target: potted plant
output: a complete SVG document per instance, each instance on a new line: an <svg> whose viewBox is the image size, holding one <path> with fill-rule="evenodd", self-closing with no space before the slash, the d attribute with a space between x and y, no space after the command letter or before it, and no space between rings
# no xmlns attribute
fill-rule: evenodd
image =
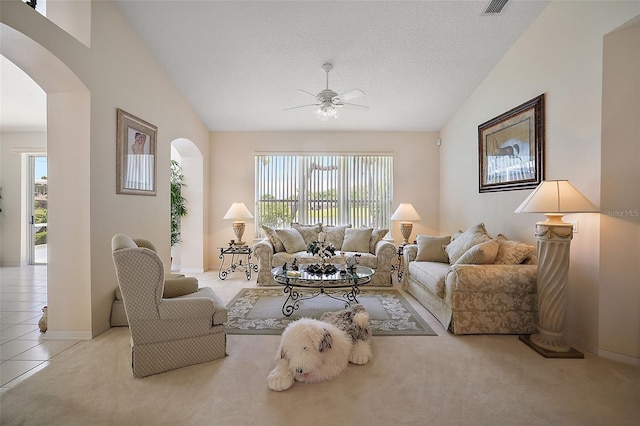
<svg viewBox="0 0 640 426"><path fill-rule="evenodd" d="M184 178L181 165L176 160L171 160L170 186L171 198L171 246L172 248L181 242L180 227L181 218L187 214L186 204L186 200L182 193L182 187L186 185L183 182Z"/></svg>

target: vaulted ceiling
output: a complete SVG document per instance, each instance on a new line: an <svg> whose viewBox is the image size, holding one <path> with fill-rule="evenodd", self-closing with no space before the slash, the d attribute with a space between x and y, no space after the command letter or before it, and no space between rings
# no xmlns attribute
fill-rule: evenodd
<svg viewBox="0 0 640 426"><path fill-rule="evenodd" d="M482 14L490 1L258 1L114 0L119 9L208 128L215 131L277 131L300 130L398 131L439 130L537 17L549 1L543 0L510 0L499 16ZM284 111L285 108L314 103L314 98L295 90L299 89L315 94L326 87L325 72L320 68L326 62L335 66L329 75L329 87L339 93L358 88L366 95L351 101L371 108L343 107L339 119L322 122L316 118L313 107Z"/></svg>

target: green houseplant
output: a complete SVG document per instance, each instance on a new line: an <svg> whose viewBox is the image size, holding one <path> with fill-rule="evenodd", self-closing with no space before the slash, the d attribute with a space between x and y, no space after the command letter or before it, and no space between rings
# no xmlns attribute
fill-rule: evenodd
<svg viewBox="0 0 640 426"><path fill-rule="evenodd" d="M181 237L180 226L181 218L187 214L186 204L186 200L182 193L182 189L185 185L183 182L184 178L181 165L176 160L171 160L170 186L171 198L171 247L173 247L181 242Z"/></svg>

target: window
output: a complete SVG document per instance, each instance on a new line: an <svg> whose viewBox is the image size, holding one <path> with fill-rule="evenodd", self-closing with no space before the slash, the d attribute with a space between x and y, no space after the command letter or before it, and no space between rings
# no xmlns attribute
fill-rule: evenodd
<svg viewBox="0 0 640 426"><path fill-rule="evenodd" d="M262 225L277 227L288 227L291 222L306 224L322 223L326 225L341 225L350 224L355 227L389 228L390 221L393 181L393 157L388 155L278 155L261 154L255 156L256 178L256 236L260 235Z"/></svg>

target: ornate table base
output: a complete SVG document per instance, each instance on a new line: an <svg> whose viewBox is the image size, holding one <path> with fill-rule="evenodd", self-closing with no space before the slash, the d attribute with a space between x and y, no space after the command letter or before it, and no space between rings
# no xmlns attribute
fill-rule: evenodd
<svg viewBox="0 0 640 426"><path fill-rule="evenodd" d="M219 278L224 281L229 275L237 270L243 271L245 273L247 280L251 280L251 274L252 270L257 273L258 271L258 264L252 263L251 260L251 248L247 246L232 246L232 245L226 248L220 248L220 255L221 263L219 271ZM227 268L224 267L225 261L225 257L229 254L231 263ZM246 263L244 263L240 256L246 256Z"/></svg>
<svg viewBox="0 0 640 426"><path fill-rule="evenodd" d="M299 302L306 300L312 299L322 294L323 294L331 298L345 303L345 308L349 308L352 302L358 303L357 296L360 292L357 284L353 285L349 290L343 290L344 292L341 297L337 297L333 294L326 291L324 287L319 287L317 293L309 295L305 292L301 292L289 284L285 284L284 293L289 295L288 296L283 305L282 310L283 315L289 317L300 307Z"/></svg>

